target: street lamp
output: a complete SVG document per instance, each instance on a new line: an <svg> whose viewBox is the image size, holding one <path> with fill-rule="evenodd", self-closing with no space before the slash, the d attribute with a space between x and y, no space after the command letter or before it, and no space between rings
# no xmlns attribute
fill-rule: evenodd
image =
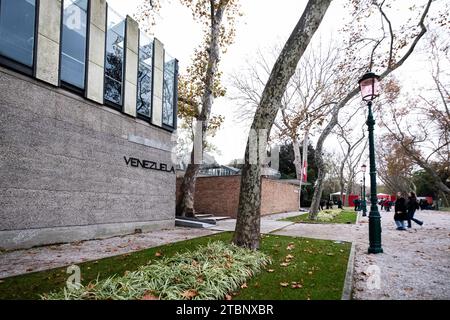
<svg viewBox="0 0 450 320"><path fill-rule="evenodd" d="M359 84L363 101L367 102L368 110L368 118L366 123L368 127L369 135L369 153L370 161L371 203L369 218L369 244L368 253L382 253L383 251L381 244L381 218L378 210L377 201L376 165L375 164L374 129L375 122L372 111L372 102L379 94L380 85L379 84L380 77L371 72L367 72L359 81Z"/></svg>
<svg viewBox="0 0 450 320"><path fill-rule="evenodd" d="M367 216L366 200L365 187L365 174L367 167L364 163L361 167L361 171L363 172L363 176L362 191L362 209L363 213L362 216Z"/></svg>

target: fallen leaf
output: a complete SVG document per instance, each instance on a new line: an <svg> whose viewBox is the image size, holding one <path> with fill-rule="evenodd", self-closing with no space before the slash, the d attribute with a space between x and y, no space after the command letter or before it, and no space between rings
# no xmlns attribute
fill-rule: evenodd
<svg viewBox="0 0 450 320"><path fill-rule="evenodd" d="M159 300L159 297L156 296L150 293L146 294L139 300Z"/></svg>
<svg viewBox="0 0 450 320"><path fill-rule="evenodd" d="M308 274L311 275L314 273L311 271L309 271Z"/></svg>
<svg viewBox="0 0 450 320"><path fill-rule="evenodd" d="M228 294L226 295L225 296L225 300L232 300L232 296Z"/></svg>
<svg viewBox="0 0 450 320"><path fill-rule="evenodd" d="M289 286L289 283L285 282L281 282L280 285L280 286L285 287Z"/></svg>
<svg viewBox="0 0 450 320"><path fill-rule="evenodd" d="M285 267L289 266L289 263L285 262L281 263L280 262L280 266Z"/></svg>
<svg viewBox="0 0 450 320"><path fill-rule="evenodd" d="M158 252L155 253L155 256L158 257L162 256L163 254L162 253L158 251Z"/></svg>
<svg viewBox="0 0 450 320"><path fill-rule="evenodd" d="M272 273L276 270L273 269L268 269L267 272Z"/></svg>
<svg viewBox="0 0 450 320"><path fill-rule="evenodd" d="M190 289L185 291L180 295L183 297L187 299L191 299L196 296L198 295L198 294L197 290L193 289Z"/></svg>
<svg viewBox="0 0 450 320"><path fill-rule="evenodd" d="M286 249L287 250L291 251L291 249L292 251L295 247L294 243L290 243L290 245L289 243Z"/></svg>
<svg viewBox="0 0 450 320"><path fill-rule="evenodd" d="M292 283L291 288L296 289L302 288L302 285L300 284L295 283L297 284L293 284Z"/></svg>
<svg viewBox="0 0 450 320"><path fill-rule="evenodd" d="M95 284L91 283L89 283L86 287L87 290L89 291L95 288Z"/></svg>
<svg viewBox="0 0 450 320"><path fill-rule="evenodd" d="M242 289L247 288L248 288L248 287L247 283L245 283L241 285L241 287Z"/></svg>
<svg viewBox="0 0 450 320"><path fill-rule="evenodd" d="M292 259L295 257L293 255L289 254L286 256L286 259Z"/></svg>

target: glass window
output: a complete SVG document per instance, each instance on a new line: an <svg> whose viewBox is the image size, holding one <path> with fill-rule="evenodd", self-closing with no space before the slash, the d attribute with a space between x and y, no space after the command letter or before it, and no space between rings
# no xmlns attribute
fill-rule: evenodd
<svg viewBox="0 0 450 320"><path fill-rule="evenodd" d="M28 67L32 67L33 65L35 30L36 2L35 0L0 0L0 55L1 55Z"/></svg>
<svg viewBox="0 0 450 320"><path fill-rule="evenodd" d="M87 0L63 0L63 23L61 49L61 80L74 86L84 90L85 76L86 42L87 22Z"/></svg>
<svg viewBox="0 0 450 320"><path fill-rule="evenodd" d="M105 99L118 105L122 105L123 89L123 78L124 56L124 45L125 23L125 19L117 14L112 9L108 7L108 16L106 42L105 81Z"/></svg>
<svg viewBox="0 0 450 320"><path fill-rule="evenodd" d="M141 32L140 35L139 60L138 81L137 111L137 113L149 118L151 117L152 99L152 83L153 61L153 40Z"/></svg>
<svg viewBox="0 0 450 320"><path fill-rule="evenodd" d="M176 60L167 54L165 54L164 73L163 98L163 108L162 112L163 124L172 127L174 126L174 112L175 108L174 103L175 92L176 88L175 89L176 65Z"/></svg>

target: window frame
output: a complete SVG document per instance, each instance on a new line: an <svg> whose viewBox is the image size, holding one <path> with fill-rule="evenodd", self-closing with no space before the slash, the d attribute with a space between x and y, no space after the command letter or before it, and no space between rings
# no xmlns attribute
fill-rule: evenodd
<svg viewBox="0 0 450 320"><path fill-rule="evenodd" d="M39 16L40 0L35 0L35 10L34 37L32 55L33 53L32 66L27 66L19 62L15 61L10 58L0 55L0 65L6 68L20 73L28 76L35 77L36 73L37 50L38 40Z"/></svg>
<svg viewBox="0 0 450 320"><path fill-rule="evenodd" d="M87 91L88 77L88 64L89 58L90 36L90 22L91 4L91 0L87 0L86 34L85 62L85 66L84 67L85 71L84 80L84 89L81 89L71 84L66 82L61 79L62 61L62 43L64 20L64 1L66 0L61 0L61 13L60 32L59 53L58 86L67 90L82 96L84 97Z"/></svg>
<svg viewBox="0 0 450 320"><path fill-rule="evenodd" d="M137 106L139 95L139 84L138 86L137 84L136 97L136 117L147 122L152 123L153 113L153 108L154 84L153 86L154 80L154 72L155 52L154 39L152 39L153 44L152 45L152 64L151 68L152 72L151 79L151 89L150 110L150 114L148 117L139 113L137 110ZM142 31L139 32L138 43L138 63L137 78L136 83L138 84L139 80L140 59L141 43L141 33Z"/></svg>
<svg viewBox="0 0 450 320"><path fill-rule="evenodd" d="M106 70L107 54L106 54L108 42L108 24L109 10L110 8L108 2L106 2L106 8L105 31L105 45L104 49L105 53L104 62L104 68L103 79L104 83L103 94L103 105L110 107L124 114L125 91L126 77L126 58L127 28L127 20L128 19L124 18L124 41L123 51L122 74L122 87L121 104L118 104L105 98L106 80Z"/></svg>
<svg viewBox="0 0 450 320"><path fill-rule="evenodd" d="M174 80L173 101L173 126L172 126L165 124L163 118L162 121L162 125L161 127L166 130L171 132L176 131L177 127L177 123L178 103L178 59L174 58ZM162 109L161 111L163 115L164 103L164 76L166 67L166 63L165 59L166 55L164 49L163 64L163 83L162 104Z"/></svg>

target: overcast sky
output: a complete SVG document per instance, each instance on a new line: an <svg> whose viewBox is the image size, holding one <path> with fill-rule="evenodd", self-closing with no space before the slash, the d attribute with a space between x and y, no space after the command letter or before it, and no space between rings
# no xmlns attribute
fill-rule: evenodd
<svg viewBox="0 0 450 320"><path fill-rule="evenodd" d="M235 41L226 54L222 57L220 67L224 74L224 82L227 86L227 75L239 69L245 62L245 58L251 57L254 52L260 48L266 48L274 43L284 43L301 15L306 4L307 0L245 0L241 2L244 15L239 22ZM179 60L181 72L190 63L191 55L202 39L201 29L193 20L190 11L179 4L177 0L163 0L163 7L154 30L154 36L163 42L168 53ZM235 121L235 116L238 106L227 98L216 99L213 108L213 113L225 115L225 123L212 142L221 150L221 154L214 155L220 163L225 164L234 158L243 158L243 156L249 127ZM347 15L343 6L344 0L334 0L327 13L316 36L325 39L338 36L336 31L343 25ZM411 87L420 86L420 82L424 77L417 77L427 66L423 58L417 57L412 61L408 61L401 68L401 74L408 79ZM106 0L114 9L124 15L134 13L139 0ZM335 141L331 139L327 142L329 150L334 149ZM401 3L408 7L409 1L405 0ZM366 119L361 119L362 124ZM399 14L403 13L400 9Z"/></svg>

